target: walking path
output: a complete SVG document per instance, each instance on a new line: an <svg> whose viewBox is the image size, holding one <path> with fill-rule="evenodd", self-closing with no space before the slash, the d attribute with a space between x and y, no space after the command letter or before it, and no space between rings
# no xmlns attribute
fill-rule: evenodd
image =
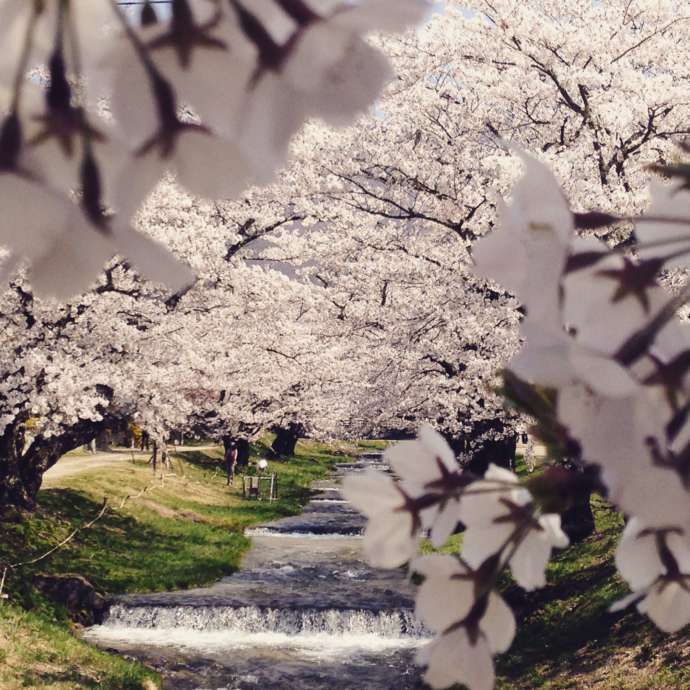
<svg viewBox="0 0 690 690"><path fill-rule="evenodd" d="M78 474L131 461L133 456L140 461L146 461L151 455L150 451L141 451L134 449L117 448L111 451L94 453L86 452L82 455L65 455L51 468L44 475L44 480L51 481ZM169 446L169 451L174 454L217 448L219 446Z"/></svg>
<svg viewBox="0 0 690 690"><path fill-rule="evenodd" d="M331 480L315 482L313 488L318 491L302 515L283 519L247 531L254 543L240 571L210 587L180 592L119 596L114 602L107 622L88 631L86 637L99 644L139 658L162 672L168 687L183 690L296 690L410 690L423 687L413 663L414 651L422 641L422 632L412 615L413 594L402 572L374 570L361 560L360 549L364 520L343 498L338 486L343 473L381 465L380 456L368 455L353 463L340 464Z"/></svg>

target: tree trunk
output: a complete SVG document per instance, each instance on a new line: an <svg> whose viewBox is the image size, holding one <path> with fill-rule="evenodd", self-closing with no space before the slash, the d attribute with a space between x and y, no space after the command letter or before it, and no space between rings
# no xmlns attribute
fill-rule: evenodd
<svg viewBox="0 0 690 690"><path fill-rule="evenodd" d="M108 429L104 429L98 433L95 439L96 450L100 452L108 452L111 448L111 435Z"/></svg>
<svg viewBox="0 0 690 690"><path fill-rule="evenodd" d="M237 457L237 465L243 467L247 466L249 462L250 448L249 441L245 438L236 438L235 441L238 454Z"/></svg>
<svg viewBox="0 0 690 690"><path fill-rule="evenodd" d="M561 520L563 530L570 539L571 544L580 542L595 532L595 523L593 514L590 503L591 491L578 496L572 507L562 514Z"/></svg>
<svg viewBox="0 0 690 690"><path fill-rule="evenodd" d="M6 427L0 438L0 517L16 510L32 512L36 507L36 496L41 486L44 473L49 469L66 453L88 443L116 420L103 412L103 419L97 422L83 420L59 434L46 438L38 436L25 448L25 420L18 421Z"/></svg>
<svg viewBox="0 0 690 690"><path fill-rule="evenodd" d="M598 477L599 469L593 466L589 466L583 469L574 463L565 461L567 468L582 475L583 482L573 494L571 507L562 514L561 518L562 528L569 538L571 543L578 543L595 532L595 521L591 506L591 497L599 481Z"/></svg>
<svg viewBox="0 0 690 690"><path fill-rule="evenodd" d="M517 441L517 436L497 440L488 440L483 442L477 450L475 450L469 463L467 468L475 474L483 476L490 464L494 464L512 471L514 467Z"/></svg>
<svg viewBox="0 0 690 690"><path fill-rule="evenodd" d="M276 433L276 437L272 444L271 448L274 454L278 457L289 457L293 456L295 452L295 448L300 436L304 432L301 425L292 423L284 427L277 427L272 430Z"/></svg>
<svg viewBox="0 0 690 690"><path fill-rule="evenodd" d="M33 463L25 463L23 454L24 446L24 428L22 423L8 426L0 437L0 509L13 508L30 511L35 508L35 495L37 491L36 484L40 485L40 479L37 479L38 470Z"/></svg>
<svg viewBox="0 0 690 690"><path fill-rule="evenodd" d="M490 464L512 470L514 466L517 442L517 435L513 435L496 440L482 437L492 432L499 434L505 434L505 425L501 419L485 420L476 424L471 435L448 439L449 444L456 454L464 454L470 457L463 468L479 476L483 476Z"/></svg>

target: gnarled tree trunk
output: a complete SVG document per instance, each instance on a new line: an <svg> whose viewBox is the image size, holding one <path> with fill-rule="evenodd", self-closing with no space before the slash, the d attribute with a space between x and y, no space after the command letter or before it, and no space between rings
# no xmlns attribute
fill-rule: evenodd
<svg viewBox="0 0 690 690"><path fill-rule="evenodd" d="M476 424L471 434L448 440L449 444L456 454L464 454L470 457L463 468L479 476L483 476L491 463L492 464L512 470L514 466L517 442L517 434L505 436L505 423L500 419L484 420ZM503 437L498 440L481 437L491 435L491 431Z"/></svg>
<svg viewBox="0 0 690 690"><path fill-rule="evenodd" d="M238 453L237 458L237 463L238 467L245 467L249 464L250 446L249 441L245 438L236 438L235 442Z"/></svg>
<svg viewBox="0 0 690 690"><path fill-rule="evenodd" d="M304 429L301 424L291 423L284 427L278 427L272 428L276 435L271 447L274 454L278 457L285 457L294 456L296 445L300 437L304 433Z"/></svg>
<svg viewBox="0 0 690 690"><path fill-rule="evenodd" d="M0 438L0 516L15 509L22 511L33 511L36 506L36 497L42 483L44 473L49 469L67 452L88 443L116 421L113 417L103 414L103 419L97 422L90 420L83 420L59 434L48 437L37 436L26 446L24 421L18 421L6 427Z"/></svg>

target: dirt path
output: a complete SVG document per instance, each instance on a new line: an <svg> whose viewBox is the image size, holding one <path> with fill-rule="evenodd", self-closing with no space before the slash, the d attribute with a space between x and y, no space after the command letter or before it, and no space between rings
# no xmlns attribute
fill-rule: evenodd
<svg viewBox="0 0 690 690"><path fill-rule="evenodd" d="M65 456L55 465L45 473L44 480L48 483L70 476L81 473L132 461L133 458L140 461L147 461L150 457L150 452L143 452L121 448L107 452L87 453L76 456ZM218 447L213 445L203 446L170 446L170 453L182 453L200 450L209 450Z"/></svg>

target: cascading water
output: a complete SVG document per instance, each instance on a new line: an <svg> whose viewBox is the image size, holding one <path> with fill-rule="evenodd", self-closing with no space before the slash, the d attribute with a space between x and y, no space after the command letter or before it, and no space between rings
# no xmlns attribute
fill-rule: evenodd
<svg viewBox="0 0 690 690"><path fill-rule="evenodd" d="M131 607L116 604L111 609L105 627L183 629L201 631L221 631L250 633L273 632L292 635L324 633L330 635L354 634L396 638L422 638L424 632L410 610L390 611L340 610L324 610L316 609L292 610L254 607L233 607L153 606Z"/></svg>
<svg viewBox="0 0 690 690"><path fill-rule="evenodd" d="M413 659L414 651L428 636L414 617L412 592L402 572L376 571L363 563L360 553L364 519L342 498L338 484L343 473L381 464L381 457L372 455L358 462L342 463L333 479L317 482L314 489L321 492L303 514L246 530L255 543L241 571L209 588L179 592L123 596L114 603L104 624L90 629L85 636L94 642L140 658L158 669L174 688L182 690L240 690L262 688L293 690L298 685L301 690L403 690L422 687Z"/></svg>

